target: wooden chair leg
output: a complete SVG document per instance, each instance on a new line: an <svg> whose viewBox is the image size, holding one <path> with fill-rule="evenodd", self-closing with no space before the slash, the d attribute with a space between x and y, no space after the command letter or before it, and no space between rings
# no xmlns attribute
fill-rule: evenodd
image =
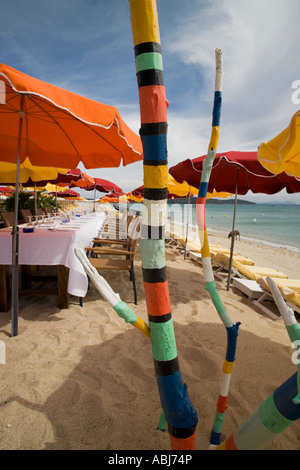
<svg viewBox="0 0 300 470"><path fill-rule="evenodd" d="M135 279L134 267L133 262L131 262L130 277L131 280L133 285L134 295L134 302L136 306L137 304L137 293Z"/></svg>

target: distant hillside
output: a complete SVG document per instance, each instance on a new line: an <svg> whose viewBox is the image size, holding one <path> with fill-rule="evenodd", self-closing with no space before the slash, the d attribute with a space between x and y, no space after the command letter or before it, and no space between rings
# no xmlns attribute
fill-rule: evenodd
<svg viewBox="0 0 300 470"><path fill-rule="evenodd" d="M206 204L234 204L234 199L226 199L212 198L208 200L207 199ZM173 199L168 199L168 203L169 205L176 204L188 204L188 198L175 198ZM237 204L256 204L256 203L244 200L237 199ZM197 197L192 197L191 196L190 201L191 204L195 204L197 200Z"/></svg>

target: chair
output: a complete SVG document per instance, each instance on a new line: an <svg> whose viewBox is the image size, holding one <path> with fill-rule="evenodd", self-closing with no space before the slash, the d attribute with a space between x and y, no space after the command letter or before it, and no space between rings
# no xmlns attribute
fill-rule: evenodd
<svg viewBox="0 0 300 470"><path fill-rule="evenodd" d="M100 236L94 237L93 242L93 246L106 246L114 244L115 245L124 245L124 242L129 240L132 238L130 234L135 230L135 226L138 224L140 219L136 216L130 215L127 218L127 225L126 232L122 233L116 233L116 231L108 232L100 232ZM109 233L113 234L109 237Z"/></svg>
<svg viewBox="0 0 300 470"><path fill-rule="evenodd" d="M273 280L276 284L280 291L287 304L296 312L300 313L300 279L284 279L274 278ZM265 276L257 281L259 285L264 292L270 293L270 289Z"/></svg>
<svg viewBox="0 0 300 470"><path fill-rule="evenodd" d="M253 305L257 307L271 318L274 320L280 319L280 316L278 315L276 306L274 303L271 293L266 291L260 287L259 282L253 280L238 278L232 278L233 287L237 289L247 296L247 298L251 300Z"/></svg>
<svg viewBox="0 0 300 470"><path fill-rule="evenodd" d="M181 235L177 233L167 232L167 236L170 238L166 244L168 246L174 246L182 252L185 248L186 238ZM201 263L201 250L200 243L193 241L187 240L187 254L193 259ZM224 248L217 244L212 246L210 243L209 247L211 256L217 253L221 253L230 254L230 249ZM254 263L249 259L250 264ZM234 252L234 256L238 254Z"/></svg>
<svg viewBox="0 0 300 470"><path fill-rule="evenodd" d="M31 213L30 209L21 209L20 212L25 223L28 223L30 221L29 217L32 217L32 213Z"/></svg>
<svg viewBox="0 0 300 470"><path fill-rule="evenodd" d="M210 254L212 267L214 270L214 274L218 279L224 280L228 275L228 268L223 266L225 265L217 260L219 257L217 256L218 252L210 248ZM240 255L233 253L233 260L245 265L253 266L255 262L248 257L244 257ZM202 258L201 253L190 251L188 253L189 258L201 264L202 264ZM223 253L223 251L220 252L226 255L228 253ZM219 249L223 250L222 248Z"/></svg>
<svg viewBox="0 0 300 470"><path fill-rule="evenodd" d="M130 274L130 279L133 285L134 297L134 302L137 306L137 294L134 269L134 261L138 244L139 243L140 233L141 218L137 217L134 222L130 226L129 235L127 240L116 240L112 243L123 247L101 246L86 247L86 251L90 264L98 270L103 271L128 271ZM106 240L99 240L102 242Z"/></svg>
<svg viewBox="0 0 300 470"><path fill-rule="evenodd" d="M52 207L48 206L44 207L44 210L46 214L52 214L54 211Z"/></svg>
<svg viewBox="0 0 300 470"><path fill-rule="evenodd" d="M243 264L237 259L233 255L232 264L232 271L234 275L238 277L245 278L256 281L262 277L267 276L274 278L278 278L287 279L288 277L287 275L279 270L276 270L272 268ZM214 257L214 262L219 266L220 270L215 272L217 277L223 280L228 277L228 273L230 260L230 256L224 253L217 253Z"/></svg>
<svg viewBox="0 0 300 470"><path fill-rule="evenodd" d="M44 213L43 209L39 208L36 209L36 214L34 215L41 216L45 215L45 211Z"/></svg>
<svg viewBox="0 0 300 470"><path fill-rule="evenodd" d="M119 219L117 214L115 217L108 217L105 221L102 229L98 237L98 238L121 239L127 239L128 233L129 223L133 220L134 216L126 211L124 211Z"/></svg>
<svg viewBox="0 0 300 470"><path fill-rule="evenodd" d="M12 227L14 224L14 212L10 211L12 212L1 212L1 217L6 227Z"/></svg>

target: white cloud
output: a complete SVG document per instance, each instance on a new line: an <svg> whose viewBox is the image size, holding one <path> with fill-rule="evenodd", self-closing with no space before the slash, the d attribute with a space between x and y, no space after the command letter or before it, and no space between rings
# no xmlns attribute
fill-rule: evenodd
<svg viewBox="0 0 300 470"><path fill-rule="evenodd" d="M226 0L226 2L212 0L208 2L197 2L192 12L181 20L178 27L169 35L167 50L184 64L194 66L194 73L204 77L204 88L197 94L205 102L212 102L211 90L215 72L214 51L217 47L222 49L224 68L222 126L226 126L231 136L237 134L240 138L232 142L231 147L246 142L255 142L255 135L258 145L263 137L267 140L280 131L297 109L291 100L292 92L291 87L292 81L298 78L298 57L297 46L300 36L298 22L299 2L295 0L266 0L262 1L244 0ZM201 111L201 104L199 100L199 115Z"/></svg>

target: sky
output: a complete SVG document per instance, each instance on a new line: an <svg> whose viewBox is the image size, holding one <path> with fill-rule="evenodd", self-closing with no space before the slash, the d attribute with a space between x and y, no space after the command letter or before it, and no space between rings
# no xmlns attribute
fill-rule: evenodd
<svg viewBox="0 0 300 470"><path fill-rule="evenodd" d="M188 158L194 158L206 154L210 138L215 78L215 48L222 49L224 70L220 134L217 151L241 150L256 151L261 142L267 142L287 127L292 117L300 107L296 86L300 79L299 58L300 31L299 26L300 1L293 0L157 0L158 15L166 93L169 102L167 143L169 168ZM140 126L140 113L129 5L127 0L0 0L0 62L52 84L106 104L116 106L125 122L138 134ZM107 179L115 183L125 191L130 191L143 184L143 164L139 162L126 167L86 170L81 163L80 168L91 176ZM287 194L285 190L274 196L248 194L242 198L256 202L289 201L300 204L300 194ZM85 192L85 196L91 197L91 193Z"/></svg>

